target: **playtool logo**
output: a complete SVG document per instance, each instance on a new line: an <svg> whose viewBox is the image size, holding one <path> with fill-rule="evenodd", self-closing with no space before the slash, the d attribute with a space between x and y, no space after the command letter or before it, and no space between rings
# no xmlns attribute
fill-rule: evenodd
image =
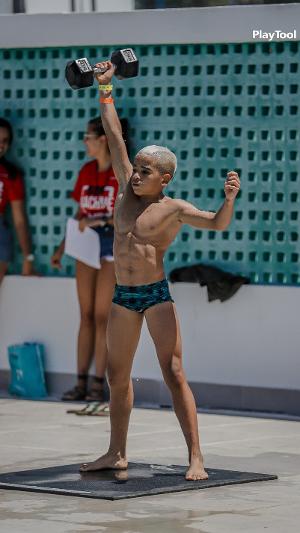
<svg viewBox="0 0 300 533"><path fill-rule="evenodd" d="M274 32L268 33L269 32L264 32L261 30L252 30L252 38L255 39L259 39L264 40L271 41L275 38L281 40L297 39L296 30L297 29L295 29L291 32L286 33L280 30L275 30Z"/></svg>

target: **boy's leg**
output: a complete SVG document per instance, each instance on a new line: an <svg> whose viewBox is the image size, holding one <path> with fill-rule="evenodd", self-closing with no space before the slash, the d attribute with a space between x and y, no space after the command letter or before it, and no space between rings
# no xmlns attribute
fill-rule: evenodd
<svg viewBox="0 0 300 533"><path fill-rule="evenodd" d="M133 359L139 340L143 319L143 315L134 311L129 310L116 304L112 304L107 330L108 358L108 377L110 388L110 407L111 435L109 448L107 453L92 463L88 463L81 466L80 471L100 470L107 468L116 468L118 469L127 468L126 449L127 434L130 415L133 403L133 390L130 376Z"/></svg>
<svg viewBox="0 0 300 533"><path fill-rule="evenodd" d="M175 307L172 302L165 302L151 307L145 312L145 316L150 334L154 342L164 379L170 390L173 400L174 409L182 429L188 448L190 466L186 474L186 479L192 480L201 479L207 479L208 476L204 469L203 462L203 458L200 449L196 408L194 398L191 390L187 382L182 366L182 354L181 339L179 325Z"/></svg>

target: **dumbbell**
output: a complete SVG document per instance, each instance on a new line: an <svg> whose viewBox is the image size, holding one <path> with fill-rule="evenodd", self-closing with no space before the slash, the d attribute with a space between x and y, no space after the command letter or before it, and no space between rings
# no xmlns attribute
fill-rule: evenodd
<svg viewBox="0 0 300 533"><path fill-rule="evenodd" d="M94 74L104 72L106 71L94 66L92 66L87 58L80 58L67 63L65 71L65 77L72 89L79 89L92 86L94 81ZM139 62L132 48L128 48L126 49L117 50L112 53L111 60L112 63L115 67L115 74L118 79L134 77L138 75Z"/></svg>

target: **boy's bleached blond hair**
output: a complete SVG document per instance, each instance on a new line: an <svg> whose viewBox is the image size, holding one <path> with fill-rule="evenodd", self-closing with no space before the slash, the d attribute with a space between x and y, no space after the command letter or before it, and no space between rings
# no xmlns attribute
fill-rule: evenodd
<svg viewBox="0 0 300 533"><path fill-rule="evenodd" d="M169 173L173 177L176 171L177 165L177 159L174 153L166 147L154 145L150 145L143 148L135 155L148 155L153 157L154 163L156 167L160 172L165 173Z"/></svg>

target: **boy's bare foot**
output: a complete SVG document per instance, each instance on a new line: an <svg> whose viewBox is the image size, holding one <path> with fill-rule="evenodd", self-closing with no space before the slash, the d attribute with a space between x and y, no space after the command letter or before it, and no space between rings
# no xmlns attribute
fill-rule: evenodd
<svg viewBox="0 0 300 533"><path fill-rule="evenodd" d="M121 457L119 453L117 454L107 453L94 461L89 463L85 463L80 466L80 472L86 472L102 470L107 469L122 470L127 469L128 465L128 461L124 458Z"/></svg>
<svg viewBox="0 0 300 533"><path fill-rule="evenodd" d="M203 462L200 457L196 457L191 459L190 465L188 470L187 471L185 476L186 480L204 480L208 479L208 475L204 468Z"/></svg>

